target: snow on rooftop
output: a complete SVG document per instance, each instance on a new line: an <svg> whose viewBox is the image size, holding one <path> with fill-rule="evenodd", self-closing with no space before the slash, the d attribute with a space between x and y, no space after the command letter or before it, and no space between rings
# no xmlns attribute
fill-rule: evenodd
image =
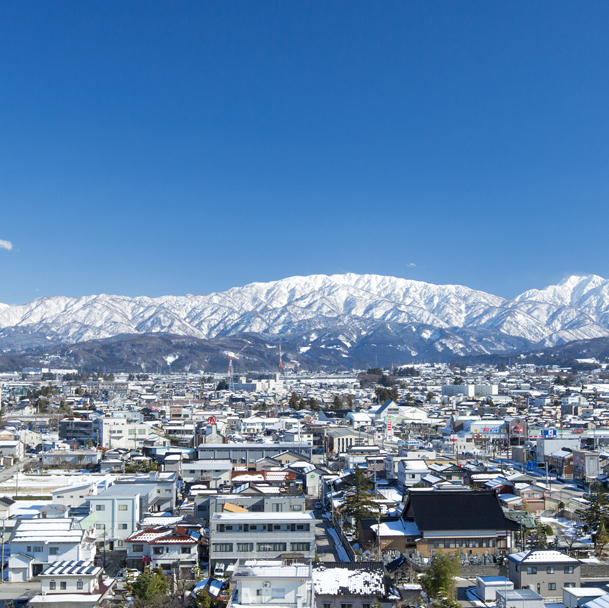
<svg viewBox="0 0 609 608"><path fill-rule="evenodd" d="M347 568L329 568L324 565L318 565L313 571L313 575L315 587L315 593L323 595L385 595L385 589L383 580L384 576L382 568L373 570L366 568L354 570Z"/></svg>
<svg viewBox="0 0 609 608"><path fill-rule="evenodd" d="M572 564L581 563L576 559L571 557L559 551L551 550L533 550L529 551L524 551L506 556L508 559L517 563L574 563Z"/></svg>

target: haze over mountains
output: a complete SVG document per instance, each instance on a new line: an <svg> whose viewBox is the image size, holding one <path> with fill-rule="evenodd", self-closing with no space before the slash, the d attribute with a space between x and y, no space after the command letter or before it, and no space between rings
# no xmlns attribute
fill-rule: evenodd
<svg viewBox="0 0 609 608"><path fill-rule="evenodd" d="M455 356L529 351L575 341L609 336L609 281L595 275L570 277L559 284L539 290L530 290L511 300L461 286L440 285L377 275L345 275L294 277L268 283L255 283L223 292L200 296L166 296L157 298L102 295L82 297L43 297L25 305L13 306L0 304L0 346L5 353L93 341L126 336L170 334L215 341L221 338L246 334L268 343L269 349L280 337L299 359L328 358L345 364L378 360L398 362L419 358L444 358Z"/></svg>

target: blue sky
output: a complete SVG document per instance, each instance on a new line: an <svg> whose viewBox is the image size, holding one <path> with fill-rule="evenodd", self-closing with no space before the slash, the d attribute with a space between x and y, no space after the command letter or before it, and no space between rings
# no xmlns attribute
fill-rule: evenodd
<svg viewBox="0 0 609 608"><path fill-rule="evenodd" d="M557 281L572 273L595 273L609 278L607 247L609 172L609 82L607 77L609 6L606 2L245 2L71 2L17 1L0 3L0 302L22 303L44 295L84 295L104 292L131 295L207 293L258 281L318 273L378 273L437 283L459 283L507 297Z"/></svg>

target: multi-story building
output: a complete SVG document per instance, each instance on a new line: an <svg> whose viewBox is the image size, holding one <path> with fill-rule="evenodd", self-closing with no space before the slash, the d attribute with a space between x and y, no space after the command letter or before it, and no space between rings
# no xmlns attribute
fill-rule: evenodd
<svg viewBox="0 0 609 608"><path fill-rule="evenodd" d="M398 487L402 489L412 487L417 484L421 483L423 477L430 473L430 469L424 460L420 459L407 459L405 460L401 460L398 465Z"/></svg>
<svg viewBox="0 0 609 608"><path fill-rule="evenodd" d="M211 495L202 494L195 497L195 506L194 513L195 517L208 521L212 514L225 512L233 510L238 511L243 509L255 513L287 513L294 512L301 513L305 511L305 499L303 495L284 494L277 496L262 495L252 496L246 496L237 494Z"/></svg>
<svg viewBox="0 0 609 608"><path fill-rule="evenodd" d="M312 566L308 564L291 563L281 560L253 560L239 559L232 574L231 584L233 591L226 607L259 608L276 605L285 608L314 608L314 587L312 575Z"/></svg>
<svg viewBox="0 0 609 608"><path fill-rule="evenodd" d="M150 428L148 424L141 422L137 422L127 418L111 417L100 417L94 421L94 427L97 432L98 442L100 446L111 449L119 448L130 449L139 449L143 447L145 442L148 438Z"/></svg>
<svg viewBox="0 0 609 608"><path fill-rule="evenodd" d="M160 566L166 574L179 569L182 578L192 578L191 571L198 563L198 546L201 538L198 533L180 526L173 528L166 527L158 528L146 528L133 533L126 541L127 547L127 564L142 569L144 565L149 564L153 567Z"/></svg>
<svg viewBox="0 0 609 608"><path fill-rule="evenodd" d="M55 561L47 567L38 575L41 587L41 592L29 600L28 605L34 607L72 608L76 605L80 608L96 608L104 604L106 600L112 596L112 590L115 585L115 579L104 578L102 568L94 565L92 561L80 560L76 561Z"/></svg>
<svg viewBox="0 0 609 608"><path fill-rule="evenodd" d="M210 522L209 559L211 569L219 562L230 564L240 558L249 559L275 559L290 555L313 559L315 554L315 519L312 513L249 513L213 513Z"/></svg>
<svg viewBox="0 0 609 608"><path fill-rule="evenodd" d="M89 502L91 510L97 517L97 522L95 526L95 536L98 542L107 543L110 549L126 550L125 540L137 529L137 523L149 512L154 513L172 511L175 507L175 473L153 474L149 476L138 476L126 477L118 479L115 484L95 496L90 497Z"/></svg>
<svg viewBox="0 0 609 608"><path fill-rule="evenodd" d="M95 540L92 535L90 528L82 529L82 524L72 518L42 519L23 519L19 521L10 538L11 554L9 561L9 582L24 582L38 575L50 564L57 561L68 560L82 561L92 560L96 553Z"/></svg>
<svg viewBox="0 0 609 608"><path fill-rule="evenodd" d="M77 441L84 444L90 441L96 443L98 438L97 431L92 420L86 418L72 417L67 417L59 421L59 439L66 441Z"/></svg>
<svg viewBox="0 0 609 608"><path fill-rule="evenodd" d="M557 550L539 549L534 549L513 554L507 556L508 564L508 576L517 589L531 589L545 598L562 598L562 588L579 587L581 582L581 562Z"/></svg>

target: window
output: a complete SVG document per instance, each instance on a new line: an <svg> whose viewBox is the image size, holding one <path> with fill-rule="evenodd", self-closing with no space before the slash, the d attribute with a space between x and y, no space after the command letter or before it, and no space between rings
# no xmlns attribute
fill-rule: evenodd
<svg viewBox="0 0 609 608"><path fill-rule="evenodd" d="M162 547L154 547L153 550L153 554L156 555L160 555L164 553L164 548Z"/></svg>
<svg viewBox="0 0 609 608"><path fill-rule="evenodd" d="M136 553L140 553L143 552L143 544L133 544L132 547L132 551Z"/></svg>
<svg viewBox="0 0 609 608"><path fill-rule="evenodd" d="M548 590L551 591L556 590L556 583L548 583Z"/></svg>
<svg viewBox="0 0 609 608"><path fill-rule="evenodd" d="M127 511L128 509L128 505L126 504L120 504L118 508L119 511Z"/></svg>
<svg viewBox="0 0 609 608"><path fill-rule="evenodd" d="M123 530L127 530L128 529L128 525L125 523L121 524L119 524L119 529Z"/></svg>
<svg viewBox="0 0 609 608"><path fill-rule="evenodd" d="M547 574L554 574L555 572L555 568L553 566L549 566L546 568Z"/></svg>
<svg viewBox="0 0 609 608"><path fill-rule="evenodd" d="M323 603L322 606L322 608L332 608L332 604L330 603Z"/></svg>
<svg viewBox="0 0 609 608"><path fill-rule="evenodd" d="M96 507L96 511L105 511L105 505L101 504L97 504Z"/></svg>
<svg viewBox="0 0 609 608"><path fill-rule="evenodd" d="M285 588L272 588L271 593L271 598L274 599L285 599Z"/></svg>
<svg viewBox="0 0 609 608"><path fill-rule="evenodd" d="M251 552L255 549L253 543L237 543L237 551L240 552Z"/></svg>
<svg viewBox="0 0 609 608"><path fill-rule="evenodd" d="M60 584L60 590L66 590L67 588L67 582L65 581L61 581Z"/></svg>
<svg viewBox="0 0 609 608"><path fill-rule="evenodd" d="M128 435L133 436L137 435L136 434L136 430L134 429L129 429L128 431Z"/></svg>
<svg viewBox="0 0 609 608"><path fill-rule="evenodd" d="M49 555L59 555L59 547L50 547L49 550Z"/></svg>
<svg viewBox="0 0 609 608"><path fill-rule="evenodd" d="M566 588L571 588L575 587L575 583L573 582L567 582L569 583L564 583L563 587L564 586Z"/></svg>
<svg viewBox="0 0 609 608"><path fill-rule="evenodd" d="M537 574L537 567L527 567L527 574Z"/></svg>
<svg viewBox="0 0 609 608"><path fill-rule="evenodd" d="M256 595L259 596L263 595L262 594L262 589L257 589L256 591Z"/></svg>
<svg viewBox="0 0 609 608"><path fill-rule="evenodd" d="M104 528L104 524L96 524L95 527L98 530L100 530Z"/></svg>
<svg viewBox="0 0 609 608"><path fill-rule="evenodd" d="M41 546L34 546L33 550L34 550L35 554L36 552L41 553L43 551L43 547Z"/></svg>
<svg viewBox="0 0 609 608"><path fill-rule="evenodd" d="M181 554L190 554L191 552L191 548L189 547L182 547L181 550Z"/></svg>
<svg viewBox="0 0 609 608"><path fill-rule="evenodd" d="M56 588L56 581L50 581L49 585L49 589L51 590L55 590Z"/></svg>
<svg viewBox="0 0 609 608"><path fill-rule="evenodd" d="M27 546L27 553L31 553L32 552L32 548L31 546Z"/></svg>
<svg viewBox="0 0 609 608"><path fill-rule="evenodd" d="M260 552L273 552L286 551L286 543L270 543L258 543L258 548L256 549Z"/></svg>
<svg viewBox="0 0 609 608"><path fill-rule="evenodd" d="M232 552L233 550L233 544L231 543L215 543L214 542L213 547L214 552Z"/></svg>
<svg viewBox="0 0 609 608"><path fill-rule="evenodd" d="M78 580L77 583L77 588L78 590L82 590L83 588L83 582L82 580Z"/></svg>
<svg viewBox="0 0 609 608"><path fill-rule="evenodd" d="M146 429L138 429L138 435L145 435L146 433Z"/></svg>
<svg viewBox="0 0 609 608"><path fill-rule="evenodd" d="M302 505L292 505L292 511L302 511Z"/></svg>
<svg viewBox="0 0 609 608"><path fill-rule="evenodd" d="M308 552L310 549L310 543L291 543L291 551L299 551Z"/></svg>
<svg viewBox="0 0 609 608"><path fill-rule="evenodd" d="M371 604L369 603L363 603L362 606L362 608L371 608Z"/></svg>
<svg viewBox="0 0 609 608"><path fill-rule="evenodd" d="M574 572L574 567L572 566L564 566L564 573L567 574L573 574Z"/></svg>
<svg viewBox="0 0 609 608"><path fill-rule="evenodd" d="M341 603L341 608L353 608L353 604L351 603Z"/></svg>

